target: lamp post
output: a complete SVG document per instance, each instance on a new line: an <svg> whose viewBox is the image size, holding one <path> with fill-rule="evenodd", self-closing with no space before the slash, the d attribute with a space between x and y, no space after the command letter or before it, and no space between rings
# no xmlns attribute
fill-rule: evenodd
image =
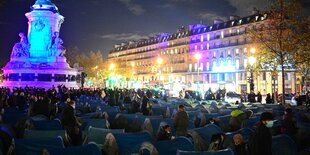
<svg viewBox="0 0 310 155"><path fill-rule="evenodd" d="M200 53L196 53L194 56L196 60L197 58L197 91L199 91L199 67L200 69L199 65L199 61L201 58L201 54Z"/></svg>
<svg viewBox="0 0 310 155"><path fill-rule="evenodd" d="M253 73L253 69L254 65L256 62L256 58L252 56L250 56L248 60L250 65L251 65L250 74L250 81L249 79L250 85L250 92L254 91L254 84Z"/></svg>

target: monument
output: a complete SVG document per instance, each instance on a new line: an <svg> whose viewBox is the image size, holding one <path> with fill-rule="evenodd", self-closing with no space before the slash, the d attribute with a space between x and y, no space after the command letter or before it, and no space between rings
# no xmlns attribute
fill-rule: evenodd
<svg viewBox="0 0 310 155"><path fill-rule="evenodd" d="M58 9L50 0L36 0L35 4L31 8L31 12L26 13L25 15L28 19L28 32L27 36L23 33L19 33L20 41L14 45L11 55L11 59L2 69L4 73L4 78L3 87L23 87L27 86L32 87L39 87L48 88L59 85L64 85L67 87L72 87L77 88L78 86L76 81L77 79L78 73L77 69L71 68L67 62L65 56L64 56L66 49L62 46L63 42L59 35L61 25L64 21L64 17L58 13Z"/></svg>

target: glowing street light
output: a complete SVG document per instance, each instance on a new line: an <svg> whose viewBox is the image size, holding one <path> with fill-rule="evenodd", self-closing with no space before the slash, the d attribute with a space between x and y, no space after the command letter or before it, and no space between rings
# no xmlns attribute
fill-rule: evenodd
<svg viewBox="0 0 310 155"><path fill-rule="evenodd" d="M160 66L163 62L163 59L160 57L157 58L157 62Z"/></svg>
<svg viewBox="0 0 310 155"><path fill-rule="evenodd" d="M109 70L113 70L115 68L115 64L111 63L113 64L110 64Z"/></svg>
<svg viewBox="0 0 310 155"><path fill-rule="evenodd" d="M251 66L252 68L253 66L256 62L256 58L252 56L251 55L248 59L248 61Z"/></svg>
<svg viewBox="0 0 310 155"><path fill-rule="evenodd" d="M251 48L250 51L253 55L254 54L256 50L255 48Z"/></svg>

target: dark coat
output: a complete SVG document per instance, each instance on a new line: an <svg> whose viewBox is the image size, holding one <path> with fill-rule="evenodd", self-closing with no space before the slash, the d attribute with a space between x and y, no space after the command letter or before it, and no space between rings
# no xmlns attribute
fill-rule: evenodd
<svg viewBox="0 0 310 155"><path fill-rule="evenodd" d="M258 127L255 131L251 137L249 141L249 151L250 155L272 155L272 136L269 130L264 124L260 123Z"/></svg>
<svg viewBox="0 0 310 155"><path fill-rule="evenodd" d="M175 117L174 120L174 128L175 126L177 136L185 136L187 133L187 129L189 121L189 117L186 111L180 111L178 112L177 112Z"/></svg>
<svg viewBox="0 0 310 155"><path fill-rule="evenodd" d="M234 151L235 155L247 155L246 144L244 143L240 144L235 146L235 150Z"/></svg>
<svg viewBox="0 0 310 155"><path fill-rule="evenodd" d="M33 114L36 115L44 115L49 118L50 114L50 106L49 102L48 102L44 100L38 100L38 101L34 103L33 108Z"/></svg>
<svg viewBox="0 0 310 155"><path fill-rule="evenodd" d="M74 112L74 108L69 105L66 105L62 113L61 120L62 125L66 128L66 127L73 128L77 126L77 122Z"/></svg>
<svg viewBox="0 0 310 155"><path fill-rule="evenodd" d="M168 133L166 132L162 129L161 129L157 136L157 141L170 140L171 140L172 135L170 134L172 133Z"/></svg>

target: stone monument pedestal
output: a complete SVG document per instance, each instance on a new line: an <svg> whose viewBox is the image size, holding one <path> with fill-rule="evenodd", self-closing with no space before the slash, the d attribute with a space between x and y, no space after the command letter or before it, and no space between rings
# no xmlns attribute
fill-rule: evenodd
<svg viewBox="0 0 310 155"><path fill-rule="evenodd" d="M32 8L31 12L25 14L28 19L28 33L27 37L22 33L19 34L20 38L20 42L15 44L13 48L10 61L2 69L4 73L4 79L3 86L11 88L16 87L35 87L50 88L53 86L64 85L69 88L78 88L77 80L79 79L78 70L69 66L64 56L65 50L62 44L63 42L59 35L60 28L65 18L58 13L58 8L49 0L37 0L35 4L30 8Z"/></svg>

